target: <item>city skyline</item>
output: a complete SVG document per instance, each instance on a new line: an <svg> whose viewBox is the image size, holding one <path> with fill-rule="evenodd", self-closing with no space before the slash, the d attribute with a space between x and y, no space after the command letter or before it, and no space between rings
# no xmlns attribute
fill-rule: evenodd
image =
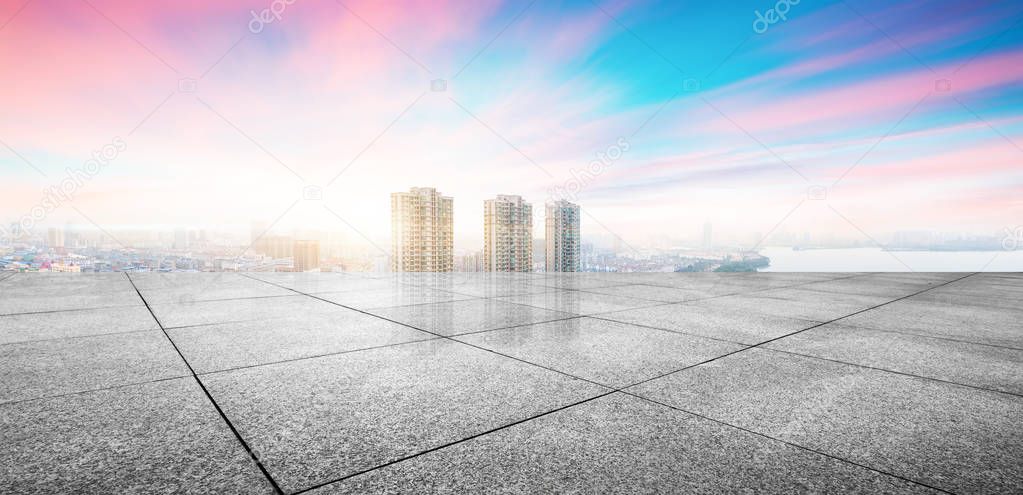
<svg viewBox="0 0 1023 495"><path fill-rule="evenodd" d="M250 12L268 8L259 2L183 3L172 7L107 0L57 7L39 0L16 12L13 3L0 7L0 63L18 68L18 77L5 78L0 89L19 98L8 101L0 128L0 191L4 224L24 218L40 205L48 206L39 226L94 225L108 231L135 226L241 226L261 217L283 229L339 230L359 243L355 229L376 241L388 238L386 199L399 175L405 183L434 183L462 201L454 207L455 229L470 239L483 237L476 204L505 191L515 191L536 203L561 198L586 203L582 230L643 249L658 235L699 238L700 225L711 222L715 239L741 239L780 230L870 242L897 231L933 230L990 235L1015 231L1023 214L1021 153L1023 37L1012 21L1022 13L1011 1L970 6L938 1L793 3L785 19L773 24L754 24L771 3L738 2L689 16L685 7L644 2L565 2L557 7L521 2L480 2L467 6L413 2L400 9L367 2L294 2L268 24L252 26ZM37 33L56 31L60 39L40 38Z"/></svg>

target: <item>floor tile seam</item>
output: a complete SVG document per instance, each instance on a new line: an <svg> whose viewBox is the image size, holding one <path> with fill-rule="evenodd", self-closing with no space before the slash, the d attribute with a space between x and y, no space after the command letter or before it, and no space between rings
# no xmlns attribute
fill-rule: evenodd
<svg viewBox="0 0 1023 495"><path fill-rule="evenodd" d="M43 395L35 397L14 400L12 401L0 402L0 407L31 402L68 397L125 388L141 386L167 381L191 378L191 374L185 374L142 381L121 383L113 385L102 387L79 390L57 394Z"/></svg>
<svg viewBox="0 0 1023 495"><path fill-rule="evenodd" d="M187 302L158 301L150 303L155 306L185 306L203 303L222 302L246 300L257 299L269 299L294 297L293 295L287 294L280 295L251 296L243 297L234 297L211 299L194 299Z"/></svg>
<svg viewBox="0 0 1023 495"><path fill-rule="evenodd" d="M645 396L622 390L621 393L627 395L708 421L751 434L805 451L864 469L893 478L898 479L933 490L952 495L955 493L926 483L873 467L810 447L782 439L748 428L740 426L702 414L691 411Z"/></svg>
<svg viewBox="0 0 1023 495"><path fill-rule="evenodd" d="M381 318L380 319L422 332L429 337L414 340L348 350L298 357L290 359L274 361L215 370L197 372L199 376L209 375L244 369L248 369L321 358L399 346L403 345L440 340L456 340L455 337L467 336L512 329L541 324L584 318L583 316L572 316L566 318L497 328L449 335L436 334L413 326ZM215 326L221 324L205 324L185 327L167 327L167 331L207 326ZM458 343L470 345L459 340ZM571 377L581 379L576 376ZM606 387L607 385L599 384Z"/></svg>
<svg viewBox="0 0 1023 495"><path fill-rule="evenodd" d="M373 346L305 356L280 360L263 362L247 365L235 366L227 368L202 371L197 371L197 376L204 376L213 375L237 371L298 362L309 360L364 352L420 343L441 340L445 339L442 337L429 335L422 338L418 339Z"/></svg>
<svg viewBox="0 0 1023 495"><path fill-rule="evenodd" d="M133 308L143 306L142 304L132 304L128 305L102 306L94 307L78 308L55 310L35 311L0 314L0 318L14 316L40 315L47 314L62 313L88 311L121 309L126 308Z"/></svg>
<svg viewBox="0 0 1023 495"><path fill-rule="evenodd" d="M180 349L163 326L142 294L136 287L136 292L162 331L164 335L189 370L193 379L199 386L209 402L227 426L266 479L274 490L277 495L284 495L283 490L248 444L239 431L230 420L197 374ZM125 278L135 287L134 282L126 272Z"/></svg>
<svg viewBox="0 0 1023 495"><path fill-rule="evenodd" d="M458 299L446 301L442 301L419 303L395 305L391 306L375 306L363 308L365 310L377 310L395 308L403 308L436 304L452 303L466 301L471 301L485 298L475 297L477 296L465 296L465 299Z"/></svg>
<svg viewBox="0 0 1023 495"><path fill-rule="evenodd" d="M845 318L889 304L893 303L912 296L912 295L902 298L896 299L871 308L866 309L828 321L824 322L774 338L734 351L700 363L673 371L623 387L623 390L629 388L677 373L682 372L693 367L698 366L720 359L755 348L759 348L765 344L785 338L838 321ZM973 274L942 284L947 285L971 276ZM942 286L940 285L918 292L921 293Z"/></svg>
<svg viewBox="0 0 1023 495"><path fill-rule="evenodd" d="M903 376L923 380L973 389L975 390L1007 395L1014 397L1023 399L1023 394L962 383L944 379L884 368L819 356L769 347L759 347L763 350L780 353L844 365Z"/></svg>
<svg viewBox="0 0 1023 495"><path fill-rule="evenodd" d="M847 279L865 275L855 275L853 276L843 277L836 279L831 279L820 281L805 282L789 285L763 288L746 291L731 292L723 294L709 295L705 297L684 297L683 300L675 301L660 301L632 296L622 296L654 302L660 303L660 305L682 304L710 300L729 297L746 295L775 290L798 287L827 281ZM674 287L663 286L651 284L624 284L627 285L645 285L653 287L666 288L671 288L679 290L687 290ZM594 294L608 295L607 293L595 292L585 289L578 289L579 291Z"/></svg>
<svg viewBox="0 0 1023 495"><path fill-rule="evenodd" d="M976 273L971 273L965 276L927 288L917 292L881 303L822 323L818 325L813 326L794 332L756 344L757 347L807 331L864 313L908 299L915 296L944 286L949 285L974 275Z"/></svg>
<svg viewBox="0 0 1023 495"><path fill-rule="evenodd" d="M518 297L516 296L499 296L492 298L485 298L501 302L528 307L542 310L551 311L579 316L588 316L608 313L603 311L593 313L580 313L544 307L528 303L501 299L507 297ZM635 310L651 308L662 306L668 304L678 304L676 303L666 303L647 300L642 300L642 301L651 303L649 305L610 311L614 312L630 310ZM607 294L598 294L602 296ZM610 296L614 298L619 296Z"/></svg>
<svg viewBox="0 0 1023 495"><path fill-rule="evenodd" d="M841 322L839 325L841 325L860 330L889 333L922 338L930 340L936 340L989 347L1017 351L1023 351L1023 348L1005 345L966 340L914 332L902 330L897 330L871 326L866 324Z"/></svg>
<svg viewBox="0 0 1023 495"><path fill-rule="evenodd" d="M867 274L857 274L859 275L842 276L838 278L799 282L792 284L756 289L746 293L753 293L761 291L765 291L786 288L793 288L834 281L851 279L859 277L867 276ZM674 286L655 284L646 282L635 284L638 285L647 285L657 287L672 288L681 290L685 290L687 289ZM734 295L743 294L743 292L733 292L726 295ZM726 282L726 285L741 285ZM715 284L710 287L713 288L719 285ZM717 297L723 297L721 296L714 296Z"/></svg>
<svg viewBox="0 0 1023 495"><path fill-rule="evenodd" d="M519 362L550 371L572 378L607 388L614 388L603 384L542 365L502 353L460 340L453 337L424 329L405 323L378 315L350 307L335 302L323 300L325 301L349 309L370 315L383 320L400 325L428 334L455 342L470 347L505 357ZM315 299L319 299L315 296L295 291L295 292Z"/></svg>
<svg viewBox="0 0 1023 495"><path fill-rule="evenodd" d="M425 455L464 443L510 428L588 403L619 392L612 389L599 394L525 418L501 425L497 427L453 441L398 458L369 468L334 479L312 485L296 491L289 495L298 495L341 482L359 476Z"/></svg>
<svg viewBox="0 0 1023 495"><path fill-rule="evenodd" d="M616 323L640 327L703 339L723 343L740 345L750 347L756 345L750 343L727 339L714 337L660 326L636 323L627 321L617 320L603 316L588 315L584 317ZM811 320L797 319L810 324L815 324L819 322Z"/></svg>
<svg viewBox="0 0 1023 495"><path fill-rule="evenodd" d="M38 339L10 342L0 342L0 349L4 346L22 344L27 344L47 342L52 342L64 340L77 340L97 337L101 337L132 334L136 333L159 332L160 328L152 328L148 329L142 329L100 333L81 335L76 335Z"/></svg>

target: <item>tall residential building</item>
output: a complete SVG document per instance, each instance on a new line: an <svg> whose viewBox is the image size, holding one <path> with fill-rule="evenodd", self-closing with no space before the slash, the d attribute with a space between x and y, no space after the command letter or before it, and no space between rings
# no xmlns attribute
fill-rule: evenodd
<svg viewBox="0 0 1023 495"><path fill-rule="evenodd" d="M175 249L182 250L189 249L190 245L189 232L183 229L178 229L174 231L174 235L173 248Z"/></svg>
<svg viewBox="0 0 1023 495"><path fill-rule="evenodd" d="M702 244L703 248L708 249L713 246L712 233L712 224L708 222L703 225L703 239Z"/></svg>
<svg viewBox="0 0 1023 495"><path fill-rule="evenodd" d="M484 249L483 253L485 270L495 272L532 272L532 206L519 196L509 195L498 195L496 199L486 200L484 204Z"/></svg>
<svg viewBox="0 0 1023 495"><path fill-rule="evenodd" d="M392 193L391 198L392 224L392 252L391 269L395 272L450 272L454 269L453 248L453 199L442 195L433 188L411 188L409 192Z"/></svg>
<svg viewBox="0 0 1023 495"><path fill-rule="evenodd" d="M455 271L460 272L482 272L487 270L484 264L484 256L481 250L476 252L468 253L459 256L455 256Z"/></svg>
<svg viewBox="0 0 1023 495"><path fill-rule="evenodd" d="M293 247L293 264L294 270L299 272L318 271L320 266L320 242L317 240L295 240Z"/></svg>
<svg viewBox="0 0 1023 495"><path fill-rule="evenodd" d="M293 248L295 244L291 236L265 234L259 237L253 247L254 251L259 254L265 255L271 258L276 259L289 258L293 256Z"/></svg>
<svg viewBox="0 0 1023 495"><path fill-rule="evenodd" d="M47 245L51 248L61 248L65 247L65 240L64 231L59 228L49 228L47 231Z"/></svg>
<svg viewBox="0 0 1023 495"><path fill-rule="evenodd" d="M546 203L546 238L546 272L572 272L579 271L580 265L580 209L578 205L562 200Z"/></svg>

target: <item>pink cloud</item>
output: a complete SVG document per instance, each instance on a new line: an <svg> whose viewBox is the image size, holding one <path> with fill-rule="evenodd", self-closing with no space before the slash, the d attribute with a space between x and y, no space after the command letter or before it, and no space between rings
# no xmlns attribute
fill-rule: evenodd
<svg viewBox="0 0 1023 495"><path fill-rule="evenodd" d="M729 117L754 135L770 132L775 135L782 130L807 129L819 133L822 125L847 127L861 120L890 119L894 116L903 114L935 88L935 82L943 74L952 74L959 64L947 64L937 68L937 75L926 69L903 73L811 92L805 92L786 98L747 91L743 95L717 99L712 95L708 98L721 108ZM973 61L968 69L958 73L952 79L953 94L958 96L1023 82L1023 50L990 55ZM714 131L735 131L735 125L722 117L709 124Z"/></svg>

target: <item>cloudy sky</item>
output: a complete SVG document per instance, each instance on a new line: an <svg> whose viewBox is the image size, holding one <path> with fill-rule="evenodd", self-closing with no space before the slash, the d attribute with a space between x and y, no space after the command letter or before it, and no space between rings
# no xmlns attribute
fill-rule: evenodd
<svg viewBox="0 0 1023 495"><path fill-rule="evenodd" d="M614 232L637 245L660 236L695 237L707 221L722 238L781 230L865 238L907 228L996 233L1022 222L1023 199L1023 3L1016 1L810 1L793 2L497 1L262 0L146 2L115 0L4 0L0 2L0 219L16 221L46 202L44 224L243 226L257 220L276 222L278 227L354 230L376 239L389 233L389 192L430 185L454 198L458 238L482 238L482 200L497 194L520 194L538 206L553 196L569 196L584 207L584 233ZM302 199L309 188L322 188L322 200ZM65 184L69 193L54 202L52 188Z"/></svg>

